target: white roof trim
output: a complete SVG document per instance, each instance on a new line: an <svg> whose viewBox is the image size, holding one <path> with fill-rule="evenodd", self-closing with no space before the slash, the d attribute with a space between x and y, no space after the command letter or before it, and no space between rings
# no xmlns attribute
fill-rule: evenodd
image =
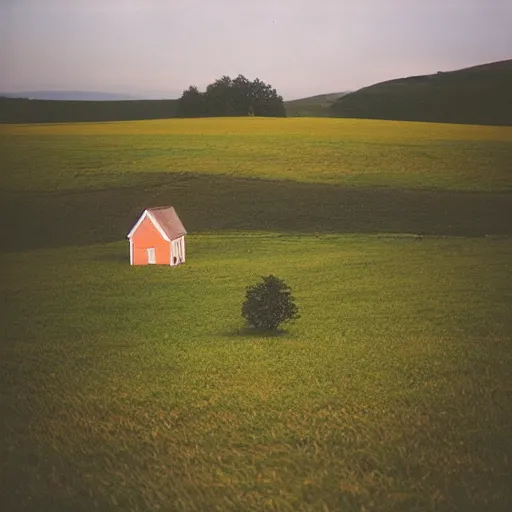
<svg viewBox="0 0 512 512"><path fill-rule="evenodd" d="M128 232L127 238L129 238L130 239L148 214L147 210L145 210L139 219L129 233Z"/></svg>
<svg viewBox="0 0 512 512"><path fill-rule="evenodd" d="M149 218L157 230L164 239L169 242L171 241L162 228L158 222L150 212L146 209L141 216L137 222L127 236L128 239L131 239L138 228L145 219L146 217L150 217Z"/></svg>

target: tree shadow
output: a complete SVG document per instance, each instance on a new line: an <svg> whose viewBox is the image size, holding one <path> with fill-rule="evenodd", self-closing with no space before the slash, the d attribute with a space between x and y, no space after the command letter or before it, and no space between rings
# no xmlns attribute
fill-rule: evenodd
<svg viewBox="0 0 512 512"><path fill-rule="evenodd" d="M281 338L286 336L290 333L284 329L271 330L267 330L252 328L245 326L241 327L237 327L227 331L221 333L221 335L226 337L241 338L267 338L272 339Z"/></svg>

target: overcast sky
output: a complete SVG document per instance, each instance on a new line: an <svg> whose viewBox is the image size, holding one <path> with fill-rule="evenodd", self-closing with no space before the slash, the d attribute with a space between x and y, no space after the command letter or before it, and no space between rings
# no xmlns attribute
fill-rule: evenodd
<svg viewBox="0 0 512 512"><path fill-rule="evenodd" d="M391 78L450 70L488 62L512 58L512 0L0 0L0 91L55 90L86 90L139 94L155 97L178 97L191 83L203 89L207 84L223 75L235 76L241 73L250 79L259 78L275 87L285 99L355 89Z"/></svg>

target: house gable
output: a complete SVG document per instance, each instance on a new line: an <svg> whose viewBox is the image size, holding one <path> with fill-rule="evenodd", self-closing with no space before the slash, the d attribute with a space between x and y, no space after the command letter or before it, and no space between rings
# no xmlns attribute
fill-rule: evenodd
<svg viewBox="0 0 512 512"><path fill-rule="evenodd" d="M169 242L171 241L163 229L153 215L146 209L143 214L139 219L135 225L127 236L128 239L131 239L145 219L148 218L152 223L162 237L165 241Z"/></svg>

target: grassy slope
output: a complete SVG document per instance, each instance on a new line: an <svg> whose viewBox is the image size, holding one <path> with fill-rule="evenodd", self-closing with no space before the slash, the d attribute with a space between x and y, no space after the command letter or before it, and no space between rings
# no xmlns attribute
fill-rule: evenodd
<svg viewBox="0 0 512 512"><path fill-rule="evenodd" d="M327 117L332 115L331 108L334 102L347 93L343 92L337 93L324 94L295 100L285 101L286 116L290 117Z"/></svg>
<svg viewBox="0 0 512 512"><path fill-rule="evenodd" d="M265 510L509 510L510 430L512 244L510 238L446 238L388 235L417 221L439 223L439 231L452 224L456 212L469 234L477 234L482 213L490 226L508 224L490 212L510 207L510 179L501 160L510 148L510 129L330 120L274 120L269 119L7 127L3 128L2 213L21 248L28 238L44 249L0 254L0 306L3 334L0 347L0 508L8 510ZM126 242L91 244L123 239L128 225L147 202L177 204L189 231L187 264L179 268L129 268ZM284 336L265 338L243 332L239 311L245 286L271 271L292 285L303 316ZM418 189L407 203L402 189L380 189L344 188L349 172L324 174L331 161L343 161L349 170L364 151L383 171L348 183L414 185ZM462 196L479 202L487 189L490 202L458 204L448 217L432 198L416 211L412 205L422 197L446 197L446 205ZM445 172L432 178L428 161L435 152ZM318 234L324 232L381 231L381 235ZM398 152L409 175L392 165ZM302 166L293 154L302 147L302 159L317 166ZM283 171L274 161L274 157L290 166ZM460 157L468 159L465 167L454 165ZM434 184L441 190L425 191Z"/></svg>
<svg viewBox="0 0 512 512"><path fill-rule="evenodd" d="M479 124L488 125L512 125L512 60L499 62L451 72L393 80L373 85L347 95L335 102L331 109L331 115L348 118L362 118L438 122Z"/></svg>

